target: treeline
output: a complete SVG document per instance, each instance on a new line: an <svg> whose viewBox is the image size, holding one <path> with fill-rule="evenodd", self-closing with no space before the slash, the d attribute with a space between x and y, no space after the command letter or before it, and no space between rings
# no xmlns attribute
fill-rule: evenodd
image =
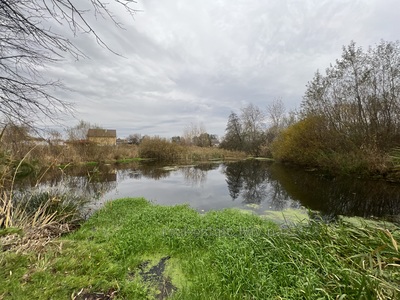
<svg viewBox="0 0 400 300"><path fill-rule="evenodd" d="M286 113L282 100L278 99L267 106L265 110L263 110L251 103L241 109L240 114L233 112L229 115L224 137L221 142L220 147L231 150L242 151L254 156L272 156L271 147L272 143L283 128L284 128L295 122L296 117L294 112ZM269 125L267 122L269 119Z"/></svg>
<svg viewBox="0 0 400 300"><path fill-rule="evenodd" d="M56 166L91 162L106 163L130 161L134 158L151 159L168 162L182 161L189 162L198 161L221 160L244 158L244 153L227 150L218 147L218 139L216 135L208 134L203 127L199 131L200 125L191 125L187 127L182 137L165 138L157 136L152 137L145 135L133 134L119 143L115 145L98 143L89 140L87 136L89 129L101 129L101 127L81 120L78 124L61 132L55 130L46 132L37 132L33 127L9 123L0 129L0 167L5 164L15 170L21 161L31 169L52 165Z"/></svg>
<svg viewBox="0 0 400 300"><path fill-rule="evenodd" d="M339 173L352 173L385 174L398 170L400 138L400 43L382 41L375 47L371 47L365 51L353 42L343 49L342 56L323 73L317 71L313 79L308 83L299 112L289 118L281 116L279 108L270 109L270 127L263 128L263 115L259 109L251 105L243 109L240 115L233 113L229 116L225 137L221 145L228 149L239 149L255 155L261 154L272 155L275 159L305 166L316 167Z"/></svg>
<svg viewBox="0 0 400 300"><path fill-rule="evenodd" d="M338 173L363 173L384 175L400 173L400 43L382 41L375 47L371 47L365 51L353 42L343 48L342 56L323 72L317 71L313 79L308 83L299 111L287 113L282 101L278 99L261 109L252 103L229 115L224 136L220 140L216 135L208 133L202 124L191 124L183 130L183 135L170 138L151 137L133 133L125 140L125 144L114 147L98 147L85 142L88 129L100 127L82 121L66 131L69 153L62 145L62 134L55 131L48 133L48 138L43 141L46 145L42 147L39 140L32 139L29 126L9 125L1 129L2 135L1 150L11 154L18 159L22 159L28 152L30 157L56 159L63 162L74 161L94 161L122 159L132 157L152 158L162 160L178 160L221 159L225 157L244 157L242 153L253 156L272 157L277 160L310 167L315 167ZM35 149L31 150L33 144Z"/></svg>

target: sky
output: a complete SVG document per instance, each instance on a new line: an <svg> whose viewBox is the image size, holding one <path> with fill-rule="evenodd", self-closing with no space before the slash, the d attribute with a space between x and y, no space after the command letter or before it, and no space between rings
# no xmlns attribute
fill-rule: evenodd
<svg viewBox="0 0 400 300"><path fill-rule="evenodd" d="M365 49L378 43L382 40L395 41L400 40L400 1L395 0L191 0L139 0L132 7L139 10L133 18L113 2L110 7L118 21L123 22L124 29L117 28L112 22L88 15L88 19L104 41L117 55L97 44L93 37L81 33L70 39L90 58L75 60L68 56L62 61L47 67L45 71L47 77L61 80L69 90L58 90L55 95L75 105L74 118L66 117L60 122L66 126L74 126L81 120L106 128L117 130L117 136L123 138L136 133L143 135L170 137L182 134L190 124L201 125L210 133L223 137L229 115L232 111L240 114L240 109L251 103L263 110L275 99L281 99L288 111L298 109L305 91L307 82L311 81L317 70L323 71L341 57L342 47L353 41ZM62 34L70 35L68 26L58 28Z"/></svg>

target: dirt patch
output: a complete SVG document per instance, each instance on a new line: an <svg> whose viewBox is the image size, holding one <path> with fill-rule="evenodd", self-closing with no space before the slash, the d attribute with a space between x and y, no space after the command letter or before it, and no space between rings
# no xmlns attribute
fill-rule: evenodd
<svg viewBox="0 0 400 300"><path fill-rule="evenodd" d="M173 292L177 290L177 289L172 283L170 278L164 276L165 266L166 268L166 262L170 259L169 255L160 259L158 263L148 268L150 264L150 261L146 261L142 262L139 266L139 274L144 282L148 283L150 286L155 287L158 292L155 299L162 300L167 299Z"/></svg>

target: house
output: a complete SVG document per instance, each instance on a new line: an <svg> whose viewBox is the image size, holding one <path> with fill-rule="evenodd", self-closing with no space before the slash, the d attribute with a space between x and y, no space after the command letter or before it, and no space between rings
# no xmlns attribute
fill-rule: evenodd
<svg viewBox="0 0 400 300"><path fill-rule="evenodd" d="M117 139L116 134L116 130L110 129L89 129L87 135L87 141L93 143L95 143L101 145L116 145L116 141Z"/></svg>

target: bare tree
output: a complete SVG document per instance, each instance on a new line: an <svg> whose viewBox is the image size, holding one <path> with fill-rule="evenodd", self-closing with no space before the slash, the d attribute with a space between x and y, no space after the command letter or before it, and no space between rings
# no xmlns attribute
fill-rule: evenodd
<svg viewBox="0 0 400 300"><path fill-rule="evenodd" d="M117 26L121 26L109 9L109 4L100 0L84 0L89 9L82 9L82 0L80 2L78 8L78 1L68 0L1 0L0 5L0 120L5 119L5 122L16 122L26 124L28 120L45 116L54 121L57 114L71 109L70 105L52 94L53 90L62 86L60 82L46 79L41 70L48 64L59 61L66 55L71 55L77 59L84 57L84 53L79 49L66 37L56 33L49 24L56 22L67 25L73 34L84 33L94 36L98 44L112 51L94 29L87 17L91 13L98 17L110 20ZM130 5L136 1L129 0L113 0L125 8L127 12L133 14L134 10Z"/></svg>
<svg viewBox="0 0 400 300"><path fill-rule="evenodd" d="M370 47L367 52L353 42L343 49L341 58L337 60L336 64L327 68L325 76L317 72L312 81L308 83L302 104L302 111L303 117L312 116L319 116L325 118L327 130L331 130L348 140L350 140L359 148L367 147L384 149L388 149L400 145L400 42L388 42L382 41L375 47Z"/></svg>
<svg viewBox="0 0 400 300"><path fill-rule="evenodd" d="M81 120L78 124L73 127L67 129L67 137L69 141L83 141L87 139L87 136L89 129L102 129L101 127L95 124L91 124L88 122Z"/></svg>
<svg viewBox="0 0 400 300"><path fill-rule="evenodd" d="M142 140L142 138L141 134L137 133L133 134L130 134L127 138L128 143L131 144L135 145L139 145L141 140Z"/></svg>
<svg viewBox="0 0 400 300"><path fill-rule="evenodd" d="M204 133L206 133L206 131L205 127L203 123L199 123L197 124L192 122L187 126L185 128L183 134L184 139L186 144L193 144L194 142L194 138L199 136Z"/></svg>
<svg viewBox="0 0 400 300"><path fill-rule="evenodd" d="M244 139L245 151L246 151L254 155L259 155L261 145L264 141L265 137L265 113L256 106L251 103L241 109L241 116L242 124L244 135Z"/></svg>
<svg viewBox="0 0 400 300"><path fill-rule="evenodd" d="M284 122L285 115L286 109L285 111L285 106L282 100L282 99L279 98L272 101L272 102L268 104L266 109L267 113L267 115L269 118L271 122L271 127L275 127L278 128L282 126Z"/></svg>

